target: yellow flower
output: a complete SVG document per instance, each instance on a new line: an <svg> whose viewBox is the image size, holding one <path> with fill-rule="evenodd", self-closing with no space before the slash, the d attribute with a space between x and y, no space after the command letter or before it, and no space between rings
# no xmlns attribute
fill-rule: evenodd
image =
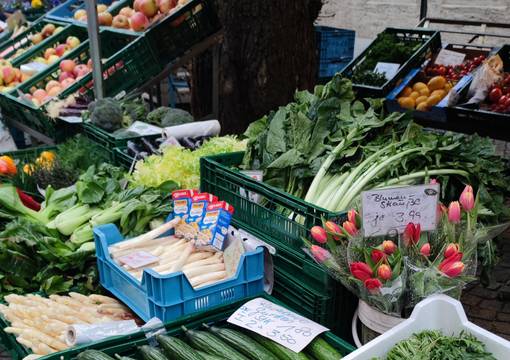
<svg viewBox="0 0 510 360"><path fill-rule="evenodd" d="M32 0L31 3L32 8L37 9L42 7L43 6L42 1L43 0Z"/></svg>
<svg viewBox="0 0 510 360"><path fill-rule="evenodd" d="M34 170L34 165L32 164L25 164L23 167L23 172L28 175L31 176Z"/></svg>

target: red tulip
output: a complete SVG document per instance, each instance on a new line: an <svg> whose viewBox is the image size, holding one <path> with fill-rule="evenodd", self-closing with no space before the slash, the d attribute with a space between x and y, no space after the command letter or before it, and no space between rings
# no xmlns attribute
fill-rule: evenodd
<svg viewBox="0 0 510 360"><path fill-rule="evenodd" d="M353 236L357 234L358 231L354 223L353 223L349 221L345 221L343 224L343 227L345 231L349 234Z"/></svg>
<svg viewBox="0 0 510 360"><path fill-rule="evenodd" d="M451 244L448 244L445 250L444 255L447 259L448 258L458 253L459 252L459 248L458 244L453 243L449 243Z"/></svg>
<svg viewBox="0 0 510 360"><path fill-rule="evenodd" d="M376 264L382 259L386 259L387 254L386 256L385 252L382 251L377 249L373 249L371 253L371 257L372 261Z"/></svg>
<svg viewBox="0 0 510 360"><path fill-rule="evenodd" d="M310 231L312 238L317 242L321 244L323 244L327 242L327 233L325 229L319 226L313 226Z"/></svg>
<svg viewBox="0 0 510 360"><path fill-rule="evenodd" d="M310 251L315 260L320 263L323 263L331 257L331 256L330 252L317 245L313 245L310 247Z"/></svg>
<svg viewBox="0 0 510 360"><path fill-rule="evenodd" d="M426 257L429 257L430 255L430 244L428 243L424 243L426 244L423 244L420 250L420 254Z"/></svg>
<svg viewBox="0 0 510 360"><path fill-rule="evenodd" d="M388 255L390 255L394 253L396 251L397 247L395 243L393 241L389 240L385 240L382 244L383 251Z"/></svg>
<svg viewBox="0 0 510 360"><path fill-rule="evenodd" d="M456 262L451 262L444 266L441 270L444 274L452 278L456 277L462 273L464 269L465 266L463 262L459 261L454 261Z"/></svg>
<svg viewBox="0 0 510 360"><path fill-rule="evenodd" d="M348 211L348 221L354 224L356 228L360 228L361 226L361 221L359 213L354 209L352 209Z"/></svg>
<svg viewBox="0 0 510 360"><path fill-rule="evenodd" d="M350 271L353 276L358 279L362 281L364 281L367 279L371 278L373 273L372 270L366 263L362 262L354 262L350 264Z"/></svg>
<svg viewBox="0 0 510 360"><path fill-rule="evenodd" d="M392 273L391 269L388 265L384 264L380 265L377 272L378 273L378 277L383 280L387 280L391 279Z"/></svg>
<svg viewBox="0 0 510 360"><path fill-rule="evenodd" d="M367 289L371 294L375 294L379 293L380 289L382 286L382 284L380 280L376 278L369 278L364 281L364 284Z"/></svg>
<svg viewBox="0 0 510 360"><path fill-rule="evenodd" d="M341 229L337 224L332 221L327 221L324 225L325 228L327 232L334 234L332 239L339 240L343 234L342 230Z"/></svg>
<svg viewBox="0 0 510 360"><path fill-rule="evenodd" d="M461 193L459 201L465 211L470 212L474 207L474 198L473 189L470 185L466 185L466 186L462 193Z"/></svg>
<svg viewBox="0 0 510 360"><path fill-rule="evenodd" d="M444 271L442 270L450 265L450 264L461 260L463 255L461 252L459 252L445 259L439 264L438 268L440 271Z"/></svg>
<svg viewBox="0 0 510 360"><path fill-rule="evenodd" d="M416 245L419 241L421 233L421 228L420 224L409 223L406 227L403 234L403 239L405 246Z"/></svg>
<svg viewBox="0 0 510 360"><path fill-rule="evenodd" d="M456 224L460 222L461 216L461 214L460 205L458 201L454 201L452 202L451 202L448 208L448 220L452 223Z"/></svg>

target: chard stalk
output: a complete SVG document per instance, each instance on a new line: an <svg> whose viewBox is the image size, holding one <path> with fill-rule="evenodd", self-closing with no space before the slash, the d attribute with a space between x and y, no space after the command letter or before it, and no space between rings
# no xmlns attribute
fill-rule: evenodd
<svg viewBox="0 0 510 360"><path fill-rule="evenodd" d="M332 181L329 182L326 187L322 188L323 189L320 194L319 198L315 201L311 202L318 206L328 209L327 206L332 197L331 195L335 190L345 179L349 174L349 172L345 172L345 173L332 177Z"/></svg>
<svg viewBox="0 0 510 360"><path fill-rule="evenodd" d="M432 170L420 171L398 177L376 185L377 188L381 187L385 187L398 184L412 180L423 178L430 175L434 176L441 175L459 175L467 178L470 175L466 171L453 169L438 169Z"/></svg>

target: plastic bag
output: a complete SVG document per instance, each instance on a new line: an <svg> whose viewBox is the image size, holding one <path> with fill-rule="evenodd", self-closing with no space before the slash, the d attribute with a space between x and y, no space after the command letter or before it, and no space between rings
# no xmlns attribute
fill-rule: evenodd
<svg viewBox="0 0 510 360"><path fill-rule="evenodd" d="M495 55L486 60L475 73L468 92L468 97L469 99L467 103L479 103L486 99L489 88L497 81L501 80L503 72L503 62L499 55Z"/></svg>

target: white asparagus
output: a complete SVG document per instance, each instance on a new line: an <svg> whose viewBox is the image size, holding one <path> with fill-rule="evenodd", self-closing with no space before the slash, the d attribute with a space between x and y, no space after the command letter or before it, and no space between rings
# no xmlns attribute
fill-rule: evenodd
<svg viewBox="0 0 510 360"><path fill-rule="evenodd" d="M202 260L187 264L183 266L183 270L186 270L195 267L212 264L224 262L223 261L220 253L218 253L213 256Z"/></svg>
<svg viewBox="0 0 510 360"><path fill-rule="evenodd" d="M25 346L25 347L33 349L35 347L33 343L29 340L22 337L23 336L18 336L16 339L17 342Z"/></svg>
<svg viewBox="0 0 510 360"><path fill-rule="evenodd" d="M217 272L209 273L200 275L192 278L191 277L190 282L193 287L197 287L202 284L213 281L217 281L221 280L225 278L227 274L226 271L219 271Z"/></svg>
<svg viewBox="0 0 510 360"><path fill-rule="evenodd" d="M160 246L170 246L176 243L181 240L173 236L164 237L152 240L146 244L136 247L123 250L119 250L111 247L110 254L112 258L116 259L125 255L138 251L146 251L150 252L154 249Z"/></svg>
<svg viewBox="0 0 510 360"><path fill-rule="evenodd" d="M94 303L98 304L102 304L109 303L117 304L120 302L116 300L116 299L102 295L95 294L89 295L89 297Z"/></svg>
<svg viewBox="0 0 510 360"><path fill-rule="evenodd" d="M181 221L181 217L176 217L170 221L160 226L159 227L144 234L128 240L120 242L121 243L116 244L111 247L114 250L120 250L132 248L139 245L143 243L154 239L168 231L172 229Z"/></svg>
<svg viewBox="0 0 510 360"><path fill-rule="evenodd" d="M70 297L79 301L80 303L85 304L89 304L94 305L92 300L88 297L84 295L74 292L70 292L69 295Z"/></svg>
<svg viewBox="0 0 510 360"><path fill-rule="evenodd" d="M177 261L173 264L169 270L170 273L180 271L182 270L182 268L193 251L194 251L195 245L193 241L191 241L180 255Z"/></svg>
<svg viewBox="0 0 510 360"><path fill-rule="evenodd" d="M220 263L218 264L206 265L189 269L188 270L184 270L184 275L185 273L186 277L191 278L195 277L201 274L225 270L225 265L224 263Z"/></svg>
<svg viewBox="0 0 510 360"><path fill-rule="evenodd" d="M45 344L59 351L67 349L68 347L66 344L49 336L42 332L34 329L30 330L24 330L22 334L24 338L25 337L28 337L29 339L34 338L32 339L37 340L41 343Z"/></svg>
<svg viewBox="0 0 510 360"><path fill-rule="evenodd" d="M191 254L188 258L186 262L186 264L189 264L194 262L197 261L209 258L213 256L213 254L212 252L204 251L199 251Z"/></svg>
<svg viewBox="0 0 510 360"><path fill-rule="evenodd" d="M38 343L33 349L34 353L40 355L48 355L52 353L56 352L56 350L46 344L42 343Z"/></svg>

